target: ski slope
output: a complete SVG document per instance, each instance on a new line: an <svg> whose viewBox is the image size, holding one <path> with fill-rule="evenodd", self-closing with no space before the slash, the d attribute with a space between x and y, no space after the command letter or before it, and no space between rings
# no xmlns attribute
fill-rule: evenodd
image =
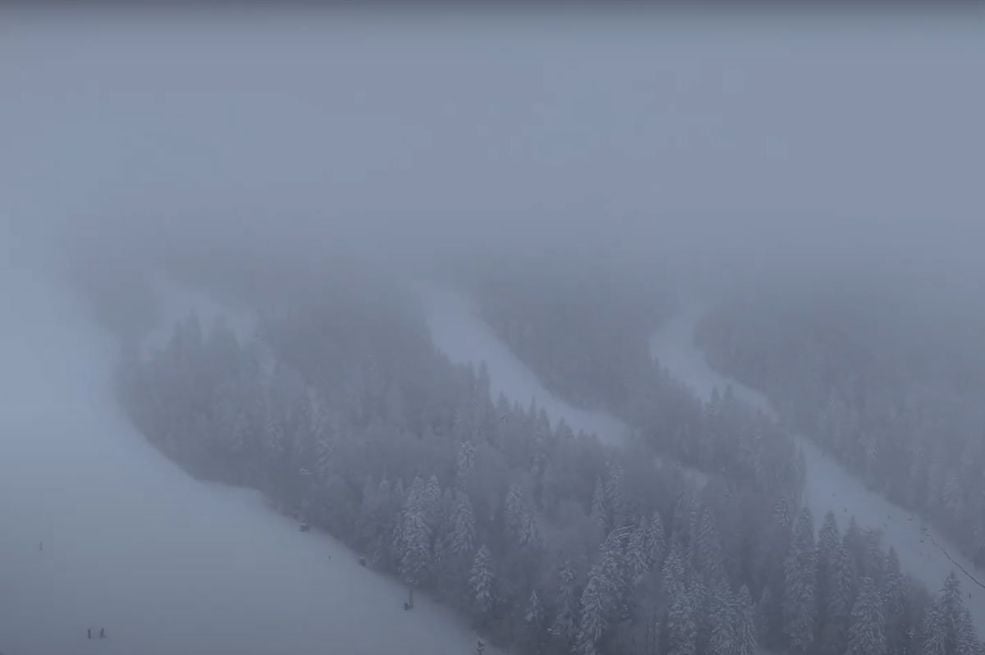
<svg viewBox="0 0 985 655"><path fill-rule="evenodd" d="M450 360L459 363L486 364L493 396L503 394L510 400L525 406L533 400L544 409L551 421L563 420L574 430L594 434L604 443L616 445L624 442L629 431L626 425L608 414L576 408L547 390L532 371L500 340L479 316L474 306L464 296L445 289L421 286L418 291L424 306L433 342Z"/></svg>
<svg viewBox="0 0 985 655"><path fill-rule="evenodd" d="M968 577L969 573L979 580L985 581L985 572L977 569L937 532L925 524L914 514L893 504L877 493L870 490L831 457L822 451L808 438L796 434L797 444L803 452L806 464L805 501L812 511L815 521L819 525L828 511L834 512L843 530L853 515L861 527L879 529L883 534L885 544L896 549L903 569L933 592L941 588L946 575L953 570L962 578L962 586L967 596L965 600L975 622L979 634L985 634L985 590ZM708 398L714 389L724 390L729 386L739 398L751 403L771 415L775 413L764 395L722 375L710 367L704 355L694 344L693 335L695 325L701 314L700 308L692 307L665 324L650 340L651 353L660 363L702 397Z"/></svg>
<svg viewBox="0 0 985 655"><path fill-rule="evenodd" d="M160 455L121 417L110 389L113 344L86 319L83 310L53 282L34 272L13 269L6 258L0 262L0 484L0 651L6 655L98 654L140 655L268 655L417 653L459 655L475 652L476 637L456 615L421 596L412 612L402 610L406 591L396 582L360 566L355 555L326 535L299 532L295 523L267 509L256 493L196 481ZM105 627L108 639L87 641L86 629Z"/></svg>

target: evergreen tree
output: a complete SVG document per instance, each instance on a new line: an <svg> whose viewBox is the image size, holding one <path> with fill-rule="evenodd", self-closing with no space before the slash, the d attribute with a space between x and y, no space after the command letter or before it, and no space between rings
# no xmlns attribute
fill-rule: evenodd
<svg viewBox="0 0 985 655"><path fill-rule="evenodd" d="M425 483L418 477L413 482L403 509L395 545L396 555L401 577L410 587L419 587L425 583L429 574L431 562L431 528L427 519L426 503L428 499Z"/></svg>
<svg viewBox="0 0 985 655"><path fill-rule="evenodd" d="M609 460L604 485L605 506L608 512L607 519L607 531L623 525L627 512L624 473L623 467L614 460Z"/></svg>
<svg viewBox="0 0 985 655"><path fill-rule="evenodd" d="M659 512L654 511L648 525L648 529L645 535L649 566L651 568L660 566L666 551L666 541L663 523Z"/></svg>
<svg viewBox="0 0 985 655"><path fill-rule="evenodd" d="M851 621L848 636L846 655L884 655L888 652L885 630L885 619L883 609L883 599L872 578L865 578L862 582L858 596L851 612Z"/></svg>
<svg viewBox="0 0 985 655"><path fill-rule="evenodd" d="M903 654L908 652L911 646L909 638L910 628L907 613L907 603L905 593L905 581L895 549L890 548L883 568L884 574L882 589L885 610L887 645L889 652Z"/></svg>
<svg viewBox="0 0 985 655"><path fill-rule="evenodd" d="M543 608L538 595L536 589L532 589L524 614L524 622L530 625L540 626L543 620Z"/></svg>
<svg viewBox="0 0 985 655"><path fill-rule="evenodd" d="M961 599L960 582L953 570L947 577L941 593L928 612L925 622L923 647L925 655L974 655L978 647L974 635L974 631L970 616Z"/></svg>
<svg viewBox="0 0 985 655"><path fill-rule="evenodd" d="M579 626L575 644L575 651L581 655L594 655L597 651L597 645L608 623L607 615L608 611L605 587L607 583L602 577L602 573L593 568L586 585L581 596Z"/></svg>
<svg viewBox="0 0 985 655"><path fill-rule="evenodd" d="M721 542L711 511L706 507L701 512L695 536L694 553L694 567L705 579L713 583L724 577L725 573Z"/></svg>
<svg viewBox="0 0 985 655"><path fill-rule="evenodd" d="M514 542L522 547L536 547L540 542L539 532L531 509L528 503L521 484L518 482L511 485L504 503L504 516L507 530Z"/></svg>
<svg viewBox="0 0 985 655"><path fill-rule="evenodd" d="M695 605L691 590L685 590L673 597L665 620L666 650L667 655L695 655L697 651L697 627L695 619Z"/></svg>
<svg viewBox="0 0 985 655"><path fill-rule="evenodd" d="M769 647L781 640L781 622L779 605L770 587L765 587L755 608L755 617L757 641Z"/></svg>
<svg viewBox="0 0 985 655"><path fill-rule="evenodd" d="M755 611L750 593L747 587L743 585L740 590L737 600L737 622L734 655L754 655L759 652L758 644Z"/></svg>
<svg viewBox="0 0 985 655"><path fill-rule="evenodd" d="M451 528L448 547L449 552L455 557L459 559L469 556L474 550L476 535L475 521L471 503L467 494L459 490L455 494L451 512Z"/></svg>
<svg viewBox="0 0 985 655"><path fill-rule="evenodd" d="M456 457L456 466L455 473L457 486L461 489L465 488L475 464L475 446L470 440L460 442Z"/></svg>
<svg viewBox="0 0 985 655"><path fill-rule="evenodd" d="M530 651L536 653L540 652L543 641L544 629L544 610L538 595L536 589L532 589L524 611L523 619L526 636L525 642Z"/></svg>
<svg viewBox="0 0 985 655"><path fill-rule="evenodd" d="M591 505L590 515L599 532L600 535L608 534L611 525L610 520L610 514L606 499L605 488L601 479L597 479L592 498Z"/></svg>
<svg viewBox="0 0 985 655"><path fill-rule="evenodd" d="M812 520L808 509L803 509L795 522L791 545L784 567L784 634L791 651L795 653L805 653L813 640L814 625L816 617L815 590L815 547Z"/></svg>
<svg viewBox="0 0 985 655"><path fill-rule="evenodd" d="M829 602L832 560L835 556L835 552L841 543L841 537L834 514L830 510L825 516L823 524L818 534L816 573L816 590L818 610L817 635L824 635Z"/></svg>
<svg viewBox="0 0 985 655"><path fill-rule="evenodd" d="M828 573L826 587L825 623L822 641L826 653L833 655L841 655L844 651L847 641L851 609L855 604L857 582L854 568L845 546L839 542L828 562Z"/></svg>
<svg viewBox="0 0 985 655"><path fill-rule="evenodd" d="M649 571L652 564L648 543L650 539L648 532L650 525L644 516L640 521L638 526L633 530L629 537L626 554L626 563L629 573L629 580L633 586L639 585Z"/></svg>
<svg viewBox="0 0 985 655"><path fill-rule="evenodd" d="M549 631L553 637L562 644L567 645L575 638L577 627L577 611L578 599L576 593L576 579L575 572L570 562L565 561L559 571L559 584L555 604L557 611Z"/></svg>
<svg viewBox="0 0 985 655"><path fill-rule="evenodd" d="M738 626L737 605L726 583L722 579L713 586L709 595L708 612L709 634L707 647L703 651L708 655L731 655L738 645Z"/></svg>
<svg viewBox="0 0 985 655"><path fill-rule="evenodd" d="M491 554L486 546L482 545L476 553L470 572L469 579L472 601L480 617L486 617L491 610L494 602L493 591L494 576L492 571Z"/></svg>
<svg viewBox="0 0 985 655"><path fill-rule="evenodd" d="M680 545L676 542L671 548L669 553L665 560L661 571L662 587L665 596L670 603L675 598L684 594L685 586L685 568Z"/></svg>

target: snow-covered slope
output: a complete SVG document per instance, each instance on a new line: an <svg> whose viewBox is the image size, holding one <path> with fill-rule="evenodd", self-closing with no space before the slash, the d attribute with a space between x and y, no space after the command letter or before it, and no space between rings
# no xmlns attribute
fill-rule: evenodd
<svg viewBox="0 0 985 655"><path fill-rule="evenodd" d="M885 543L896 548L903 569L934 591L940 588L946 575L953 569L963 578L963 586L969 597L965 599L980 634L985 634L985 590L966 575L985 581L985 572L978 570L938 533L924 524L918 517L886 500L883 496L868 489L849 472L805 437L796 436L805 457L807 473L805 500L819 524L827 511L834 511L843 529L853 515L860 526L881 529ZM699 308L691 308L663 326L651 339L651 353L665 368L707 399L715 388L722 390L731 385L734 393L770 414L774 413L767 399L760 393L722 375L710 367L704 355L694 344L693 335L695 324L701 313ZM953 562L958 563L966 572L961 571Z"/></svg>
<svg viewBox="0 0 985 655"><path fill-rule="evenodd" d="M45 280L24 271L3 270L0 286L3 310L0 314L0 652L19 655L73 653L254 655L345 653L375 655L390 653L464 654L474 652L475 636L454 614L421 597L412 612L403 611L404 590L399 584L360 566L354 554L327 536L297 531L297 525L267 509L256 494L195 481L156 452L121 418L109 389L112 348L73 302ZM107 640L86 640L88 626L106 628Z"/></svg>
<svg viewBox="0 0 985 655"><path fill-rule="evenodd" d="M596 434L600 440L612 444L622 443L628 431L627 426L615 418L604 413L588 411L572 406L545 389L536 376L492 331L465 297L447 290L421 286L419 290L427 315L432 338L437 348L453 361L461 363L486 363L494 396L503 393L509 400L527 405L533 398L554 422L563 418L574 430Z"/></svg>

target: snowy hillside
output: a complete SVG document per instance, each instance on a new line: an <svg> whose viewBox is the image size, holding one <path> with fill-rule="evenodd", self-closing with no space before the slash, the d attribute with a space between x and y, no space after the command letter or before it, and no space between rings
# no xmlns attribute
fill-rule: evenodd
<svg viewBox="0 0 985 655"><path fill-rule="evenodd" d="M843 528L853 515L860 526L882 530L885 544L896 548L903 569L931 590L936 591L952 568L958 573L968 597L966 602L980 634L985 633L985 590L967 574L985 582L985 572L978 570L938 533L923 524L919 518L866 488L863 484L806 438L800 436L798 443L804 454L807 467L805 498L819 526L828 510L835 513ZM736 395L771 414L773 410L763 395L720 374L709 366L703 353L693 343L693 330L700 313L699 308L691 308L663 326L651 339L651 354L672 373L704 397L709 397L715 388L722 390L730 386ZM966 571L961 571L954 562Z"/></svg>
<svg viewBox="0 0 985 655"><path fill-rule="evenodd" d="M412 613L402 610L406 591L395 582L360 566L354 554L325 535L300 533L293 522L270 511L255 494L196 481L161 456L121 418L110 390L111 343L84 319L82 310L45 280L25 272L5 271L0 288L5 305L0 320L0 553L0 652L17 655L75 653L255 655L339 652L369 655L398 652L459 655L474 652L475 636L455 615L421 597ZM106 628L108 639L87 641L86 628Z"/></svg>

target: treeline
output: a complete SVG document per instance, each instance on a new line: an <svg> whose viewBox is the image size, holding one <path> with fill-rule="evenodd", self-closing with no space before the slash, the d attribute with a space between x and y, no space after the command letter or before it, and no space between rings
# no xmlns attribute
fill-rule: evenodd
<svg viewBox="0 0 985 655"><path fill-rule="evenodd" d="M737 440L748 452L729 450L704 456L721 458L724 473L699 480L657 460L651 443L635 443L624 449L610 449L560 423L553 426L542 410L491 398L486 371L452 365L432 347L423 324L399 305L311 305L266 319L255 342L241 343L222 324L205 331L193 316L177 325L169 345L148 357L128 357L120 374L120 396L133 421L159 449L200 477L258 488L279 505L339 538L365 557L368 564L458 608L495 641L522 653L750 654L760 647L797 653L896 653L971 654L978 648L954 577L934 602L901 574L894 553L882 550L878 535L849 525L843 536L830 515L816 538L810 514L797 508L799 478L770 478L765 471L789 455L766 452L782 440ZM662 417L669 440L690 441L716 451L730 430L754 433L754 417L728 397L703 406L678 390L658 403L686 405Z"/></svg>
<svg viewBox="0 0 985 655"><path fill-rule="evenodd" d="M917 511L949 537L980 566L985 566L985 487L981 482L985 467L985 367L979 338L972 339L974 324L934 325L933 320L948 321L941 316L929 319L869 297L853 301L814 296L809 299L772 295L724 305L704 318L698 329L700 343L715 366L767 394L788 424L813 438L871 486L898 504Z"/></svg>

